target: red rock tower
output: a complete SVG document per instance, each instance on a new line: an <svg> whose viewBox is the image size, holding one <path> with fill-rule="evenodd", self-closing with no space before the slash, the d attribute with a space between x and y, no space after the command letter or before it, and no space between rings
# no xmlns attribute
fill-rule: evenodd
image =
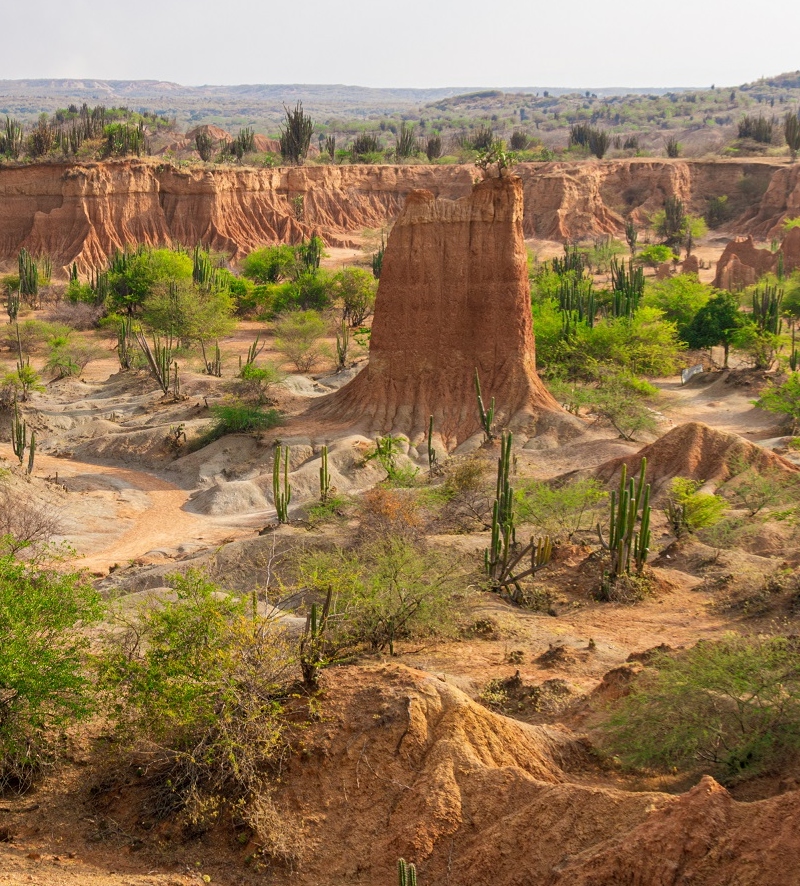
<svg viewBox="0 0 800 886"><path fill-rule="evenodd" d="M572 427L573 419L563 412L537 377L526 252L523 236L523 190L519 177L489 178L474 187L471 195L454 201L436 198L425 189L411 192L389 238L384 257L372 329L369 365L344 388L315 405L314 412L319 416L363 426L368 433L402 433L417 442L426 433L430 414L434 416L435 429L449 450L480 429L474 384L475 368L479 371L484 401L497 400L497 427L512 427L533 434L557 419Z"/></svg>

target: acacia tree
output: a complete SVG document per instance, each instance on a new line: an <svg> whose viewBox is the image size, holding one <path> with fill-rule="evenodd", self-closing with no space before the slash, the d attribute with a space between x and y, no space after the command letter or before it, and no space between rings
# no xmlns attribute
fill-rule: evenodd
<svg viewBox="0 0 800 886"><path fill-rule="evenodd" d="M692 322L685 328L685 337L690 348L709 349L717 345L722 345L724 349L724 367L728 366L729 349L735 335L744 322L735 294L727 292L719 292L697 311Z"/></svg>
<svg viewBox="0 0 800 886"><path fill-rule="evenodd" d="M284 105L284 109L286 116L286 123L280 134L280 150L284 161L298 165L302 165L308 152L314 124L312 118L303 111L302 101L298 101L293 111Z"/></svg>

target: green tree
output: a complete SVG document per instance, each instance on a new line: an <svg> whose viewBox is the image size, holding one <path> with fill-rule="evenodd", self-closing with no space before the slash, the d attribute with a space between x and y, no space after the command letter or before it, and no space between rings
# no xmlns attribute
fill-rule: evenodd
<svg viewBox="0 0 800 886"><path fill-rule="evenodd" d="M0 792L7 787L25 789L42 766L56 757L60 746L55 731L85 718L93 708L94 690L85 668L89 639L84 627L100 617L102 608L98 595L82 575L46 567L38 563L21 561L4 548L0 538L0 707Z"/></svg>
<svg viewBox="0 0 800 886"><path fill-rule="evenodd" d="M666 319L675 323L680 337L685 340L687 330L699 310L707 304L714 291L709 285L700 282L695 275L682 274L665 280L648 282L642 302L643 306L655 307L662 311Z"/></svg>
<svg viewBox="0 0 800 886"><path fill-rule="evenodd" d="M334 297L342 302L342 319L351 326L356 327L361 325L372 312L375 303L377 288L377 281L371 273L359 268L346 268L334 275L332 282Z"/></svg>
<svg viewBox="0 0 800 886"><path fill-rule="evenodd" d="M724 349L724 367L728 365L729 350L738 329L742 326L744 319L739 309L738 300L734 294L727 292L720 292L710 298L706 304L698 310L694 318L686 329L685 337L690 348L707 349L721 345Z"/></svg>
<svg viewBox="0 0 800 886"><path fill-rule="evenodd" d="M784 133L785 139L789 148L792 160L795 161L800 150L800 119L797 112L790 112L785 115L784 122Z"/></svg>
<svg viewBox="0 0 800 886"><path fill-rule="evenodd" d="M295 275L298 263L295 249L289 245L279 245L260 248L248 254L242 262L242 272L244 276L258 283L276 283Z"/></svg>
<svg viewBox="0 0 800 886"><path fill-rule="evenodd" d="M109 306L115 309L123 308L131 312L135 311L158 284L167 284L171 282L191 281L193 274L193 260L188 254L167 249L143 249L137 252L121 254L112 259L108 275L111 295Z"/></svg>

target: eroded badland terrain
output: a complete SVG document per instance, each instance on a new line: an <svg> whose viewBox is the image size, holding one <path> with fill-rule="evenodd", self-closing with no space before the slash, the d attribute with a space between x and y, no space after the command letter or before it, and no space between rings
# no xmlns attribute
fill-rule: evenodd
<svg viewBox="0 0 800 886"><path fill-rule="evenodd" d="M795 429L800 228L800 165L781 158L694 160L650 158L487 164L186 168L154 159L20 165L0 169L0 256L10 276L27 273L18 255L50 258L49 278L2 327L3 400L0 415L2 531L33 542L4 560L9 588L14 567L82 575L103 606L71 624L93 708L58 720L52 708L34 730L35 766L16 745L0 803L0 884L392 884L400 857L414 863L420 885L793 884L800 882L797 622L800 612L800 456ZM694 319L722 291L739 319L703 338ZM251 253L288 243L293 270L259 272ZM293 350L286 306L308 312L318 337ZM225 289L231 322L179 307ZM12 667L0 681L0 730L18 713ZM689 226L725 197L736 208L712 230ZM366 310L356 320L343 272L357 266ZM140 280L131 270L157 260L181 271ZM382 232L386 245L374 308L369 293ZM628 258L666 240L672 252L638 263ZM789 409L767 409L766 390L787 390ZM184 606L196 622L146 621ZM705 369L682 384L680 369L699 365ZM326 250L319 264L307 248L320 240ZM169 341L164 385L156 370ZM678 209L679 232L662 228ZM253 423L232 423L237 408Z"/></svg>

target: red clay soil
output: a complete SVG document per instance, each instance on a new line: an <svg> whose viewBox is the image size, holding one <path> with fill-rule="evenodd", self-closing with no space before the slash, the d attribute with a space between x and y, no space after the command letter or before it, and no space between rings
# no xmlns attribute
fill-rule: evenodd
<svg viewBox="0 0 800 886"><path fill-rule="evenodd" d="M610 482L619 472L623 464L627 465L629 476L639 471L642 457L647 457L647 479L656 491L674 477L684 477L705 482L722 483L731 478L733 464L755 468L759 472L773 471L785 473L787 477L796 476L800 471L797 466L778 455L746 440L738 435L718 430L698 422L690 422L676 427L636 453L609 461L596 470L597 477Z"/></svg>
<svg viewBox="0 0 800 886"><path fill-rule="evenodd" d="M629 792L585 782L594 765L583 743L565 728L529 725L489 712L440 678L401 666L385 666L371 672L354 667L329 673L322 723L305 738L306 759L293 758L275 800L308 822L309 852L292 879L300 885L355 881L363 886L382 886L391 881L397 857L416 862L421 883L431 886L479 883L495 886L601 884L721 886L725 884L796 884L800 861L800 838L794 825L800 812L800 791L749 804L735 802L711 777L680 797L654 792Z"/></svg>
<svg viewBox="0 0 800 886"><path fill-rule="evenodd" d="M428 191L412 191L387 243L372 329L369 365L347 386L314 406L311 413L353 426L360 425L375 433L399 432L420 441L427 431L429 416L434 415L435 429L449 450L480 430L474 385L475 368L479 372L485 404L496 398L498 426L521 427L532 434L554 424L576 434L578 425L558 405L537 377L525 247L522 228L523 202L522 182L516 177L489 178L476 186L470 196L454 201L437 199Z"/></svg>

